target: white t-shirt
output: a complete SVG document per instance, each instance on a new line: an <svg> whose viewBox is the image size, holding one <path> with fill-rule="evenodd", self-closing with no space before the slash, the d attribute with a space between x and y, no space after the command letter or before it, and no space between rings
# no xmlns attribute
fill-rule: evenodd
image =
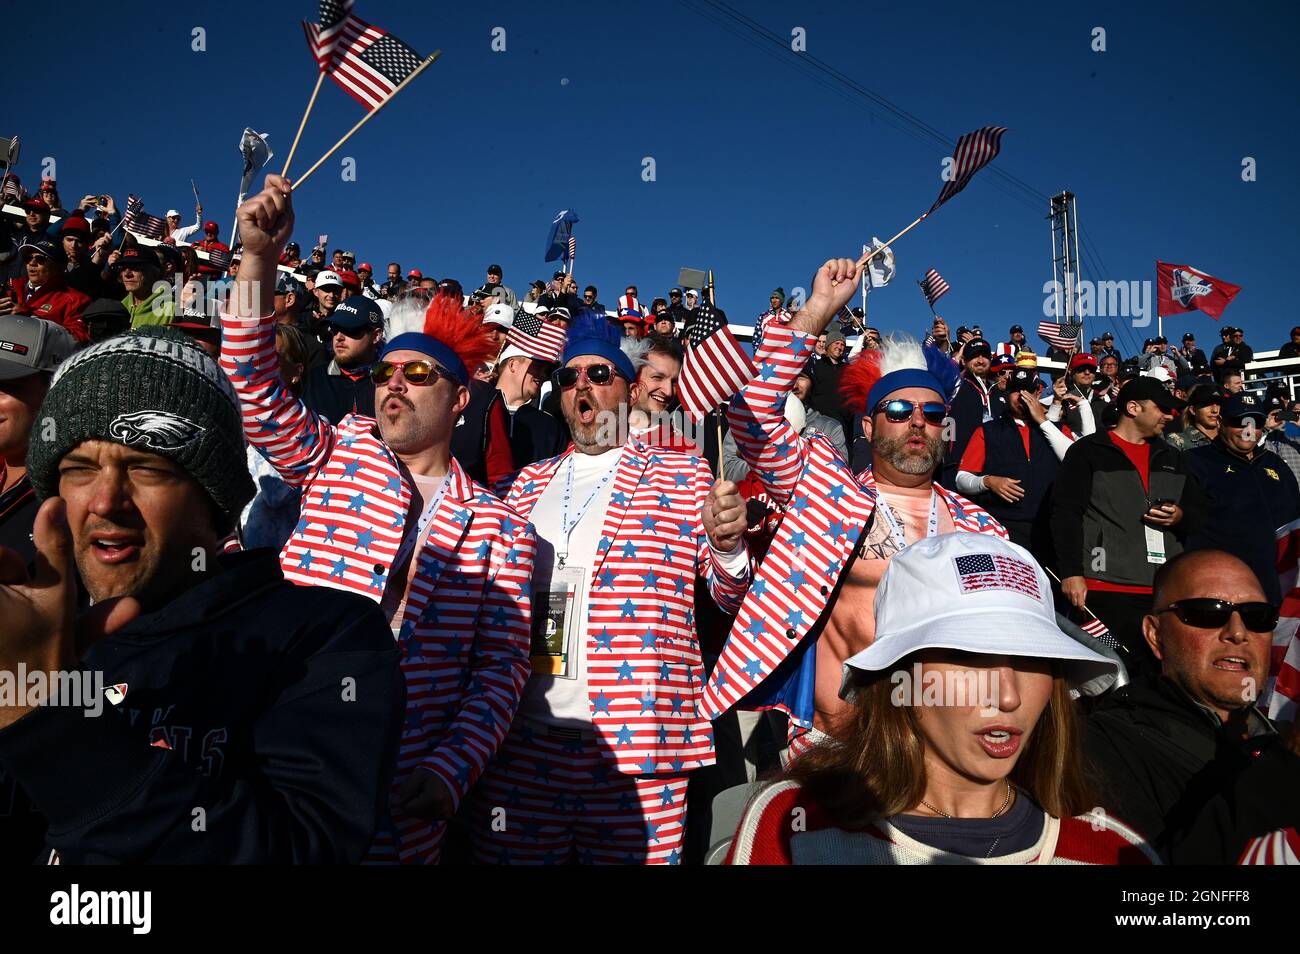
<svg viewBox="0 0 1300 954"><path fill-rule="evenodd" d="M572 632L575 678L536 673L531 674L520 707L520 714L546 723L558 725L591 725L586 668L587 621L587 601L600 538L614 488L614 479L610 479L591 502L574 527L568 541L567 567L582 567L585 571L582 584L574 603L574 618L579 622ZM538 542L532 586L534 594L548 589L558 561L556 549L562 542L563 503L569 466L574 468L569 520L573 519L603 479L617 467L624 448L618 447L597 455L574 453L558 468L530 514Z"/></svg>

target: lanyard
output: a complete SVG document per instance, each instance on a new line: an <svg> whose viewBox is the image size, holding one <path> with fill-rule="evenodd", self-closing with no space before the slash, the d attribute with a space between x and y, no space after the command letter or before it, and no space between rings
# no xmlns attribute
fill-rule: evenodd
<svg viewBox="0 0 1300 954"><path fill-rule="evenodd" d="M574 454L569 456L562 502L561 548L557 548L558 567L564 568L569 551L569 542L572 532L596 498L614 477L623 459L622 453L615 464L601 479L591 494L574 517L570 521L570 509L572 501L574 465Z"/></svg>
<svg viewBox="0 0 1300 954"><path fill-rule="evenodd" d="M896 545L900 551L908 546L903 529L898 522L883 495L880 494L877 501L877 510L882 516ZM932 489L926 538L937 535L938 523L938 496Z"/></svg>
<svg viewBox="0 0 1300 954"><path fill-rule="evenodd" d="M450 483L450 472L425 507L413 531L405 536L392 562L392 567L397 570L409 556L416 545L423 537L435 512L445 495Z"/></svg>

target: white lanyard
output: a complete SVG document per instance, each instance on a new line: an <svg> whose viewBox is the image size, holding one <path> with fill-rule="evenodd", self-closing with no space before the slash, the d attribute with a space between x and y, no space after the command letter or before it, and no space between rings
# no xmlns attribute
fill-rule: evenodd
<svg viewBox="0 0 1300 954"><path fill-rule="evenodd" d="M426 505L414 528L413 532L407 534L397 552L391 565L394 570L400 567L424 535L435 512L445 495L450 483L450 473L444 479L438 490Z"/></svg>
<svg viewBox="0 0 1300 954"><path fill-rule="evenodd" d="M908 546L903 529L894 516L890 507L882 494L878 496L876 511L881 514L894 541L900 551ZM926 538L937 536L938 522L938 496L932 489Z"/></svg>
<svg viewBox="0 0 1300 954"><path fill-rule="evenodd" d="M561 546L557 548L558 566L564 568L569 551L569 542L572 532L596 498L616 474L623 458L622 453L613 466L601 479L589 497L571 521L570 516L570 509L572 501L574 464L574 453L569 456L562 502Z"/></svg>

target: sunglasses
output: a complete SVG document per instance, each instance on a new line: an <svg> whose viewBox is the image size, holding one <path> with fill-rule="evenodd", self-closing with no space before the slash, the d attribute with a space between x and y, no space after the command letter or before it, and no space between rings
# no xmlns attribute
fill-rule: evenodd
<svg viewBox="0 0 1300 954"><path fill-rule="evenodd" d="M321 334L326 337L331 338L339 334L341 334L353 340L358 340L366 336L370 333L371 329L366 327L356 328L347 328L331 323L325 323L321 325Z"/></svg>
<svg viewBox="0 0 1300 954"><path fill-rule="evenodd" d="M595 364L580 368L573 368L567 367L559 369L555 375L559 387L566 390L575 387L580 377L585 376L591 384L601 386L611 384L616 374L616 370L611 364Z"/></svg>
<svg viewBox="0 0 1300 954"><path fill-rule="evenodd" d="M913 416L915 408L920 407L926 423L935 426L941 426L944 422L947 411L946 405L939 402L926 402L919 404L905 399L887 399L878 405L873 413L879 413L883 411L887 420L893 423L902 423L910 421Z"/></svg>
<svg viewBox="0 0 1300 954"><path fill-rule="evenodd" d="M456 382L451 374L433 362L426 360L414 360L398 364L382 361L377 362L371 372L371 381L378 385L386 384L393 376L396 371L400 369L405 380L414 385L435 384L440 376Z"/></svg>
<svg viewBox="0 0 1300 954"><path fill-rule="evenodd" d="M1233 612L1239 613L1243 623L1249 631L1260 633L1271 633L1278 624L1279 612L1272 604L1265 602L1236 603L1210 598L1192 598L1172 603L1155 613L1173 612L1184 624L1200 629L1219 629L1227 624Z"/></svg>

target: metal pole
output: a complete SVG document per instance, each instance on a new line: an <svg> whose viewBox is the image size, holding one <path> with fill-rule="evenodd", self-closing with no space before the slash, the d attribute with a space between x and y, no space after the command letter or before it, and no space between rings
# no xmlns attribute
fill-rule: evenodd
<svg viewBox="0 0 1300 954"><path fill-rule="evenodd" d="M1074 241L1074 251L1073 255L1076 278L1076 289L1079 281L1080 258L1078 242L1077 197L1072 194L1070 198L1071 212L1069 220ZM1079 314L1080 326L1079 349L1082 354L1086 333L1086 326L1084 320L1084 316Z"/></svg>

